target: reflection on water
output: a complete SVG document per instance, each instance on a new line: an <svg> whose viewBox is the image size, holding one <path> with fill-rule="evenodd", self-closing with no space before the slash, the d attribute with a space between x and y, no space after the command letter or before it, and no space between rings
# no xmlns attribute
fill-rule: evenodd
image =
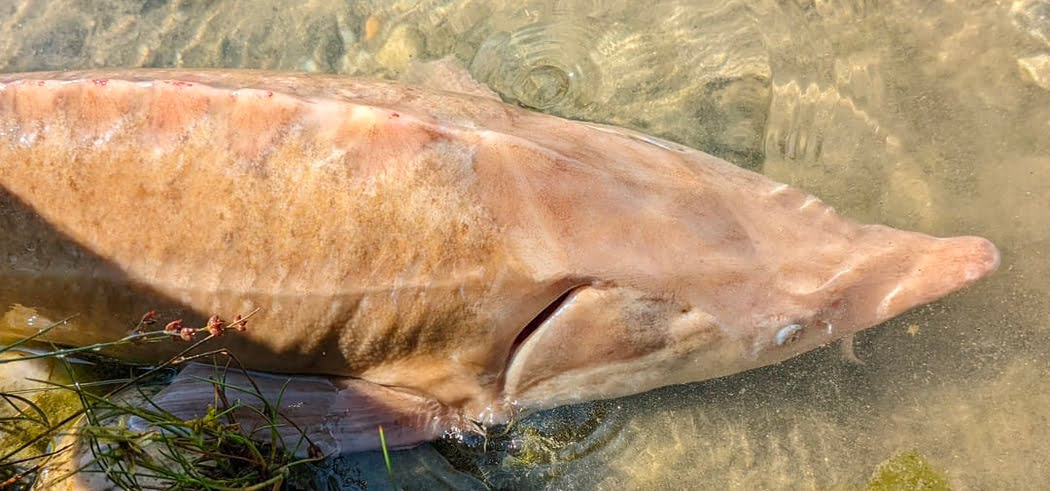
<svg viewBox="0 0 1050 491"><path fill-rule="evenodd" d="M1003 251L1002 271L979 286L862 334L856 348L865 365L844 364L832 349L811 353L791 362L725 379L536 415L485 444L438 444L441 454L460 470L434 464L434 447L394 454L404 476L437 476L462 488L473 477L497 486L602 487L857 487L866 482L878 463L903 450L920 452L958 488L1027 488L1050 480L1045 442L1050 438L1050 368L1045 354L1050 348L1050 224L1050 1L932 3L917 0L665 1L651 7L625 0L330 2L326 1L0 0L0 71L107 66L253 67L398 77L416 60L454 56L507 100L559 115L626 126L700 148L815 193L851 217L944 235L975 234L991 238ZM368 455L338 460L368 478L378 462Z"/></svg>

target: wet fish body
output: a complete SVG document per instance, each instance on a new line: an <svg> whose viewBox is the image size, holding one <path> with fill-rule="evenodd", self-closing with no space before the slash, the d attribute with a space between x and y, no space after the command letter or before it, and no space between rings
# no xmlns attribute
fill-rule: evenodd
<svg viewBox="0 0 1050 491"><path fill-rule="evenodd" d="M998 253L987 240L971 237L944 239L846 220L816 198L698 151L626 130L560 119L511 106L468 86L460 93L344 77L257 72L133 70L3 75L0 86L0 306L28 307L54 318L80 312L79 320L50 334L53 341L75 345L118 339L145 310L157 310L162 320L200 321L212 314L230 317L259 309L247 333L221 338L252 370L300 377L288 404L313 408L297 415L336 451L376 448L373 425L385 424L392 446L409 446L476 422L498 423L519 412L640 392L660 386L708 379L774 363L846 336L970 284L998 267ZM198 412L212 394L187 382L169 387L169 402ZM172 354L175 344L145 346L113 354L145 362Z"/></svg>

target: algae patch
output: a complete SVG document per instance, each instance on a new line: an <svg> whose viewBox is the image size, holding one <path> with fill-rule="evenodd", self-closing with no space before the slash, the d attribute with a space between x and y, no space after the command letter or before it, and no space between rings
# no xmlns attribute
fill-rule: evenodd
<svg viewBox="0 0 1050 491"><path fill-rule="evenodd" d="M0 353L0 360L15 362L9 363L0 363L0 455L9 456L0 460L0 482L7 484L20 480L15 477L30 471L47 453L51 444L51 438L37 439L39 435L53 430L52 425L80 409L80 400L74 393L62 390L53 390L45 381L56 383L68 382L60 375L55 373L55 360L34 359L22 361L23 353L9 352Z"/></svg>
<svg viewBox="0 0 1050 491"><path fill-rule="evenodd" d="M905 452L896 455L886 460L877 467L867 487L867 491L917 490L934 491L946 491L951 489L947 479L942 473L935 469L923 455L915 452Z"/></svg>

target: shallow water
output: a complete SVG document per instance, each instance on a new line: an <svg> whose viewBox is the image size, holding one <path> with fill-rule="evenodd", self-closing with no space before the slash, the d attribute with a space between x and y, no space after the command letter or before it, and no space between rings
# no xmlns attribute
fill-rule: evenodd
<svg viewBox="0 0 1050 491"><path fill-rule="evenodd" d="M834 348L810 353L792 361L724 379L545 413L532 417L486 447L446 443L394 454L394 464L406 483L438 479L452 486L583 488L856 488L865 485L878 463L904 450L921 453L959 489L1035 488L1050 480L1050 263L1050 2L1045 0L928 2L917 0L666 1L642 9L637 2L593 0L525 2L475 0L402 2L102 0L0 0L0 71L128 66L242 67L322 71L396 78L415 60L454 56L506 99L558 115L626 126L697 147L811 192L853 218L942 235L976 234L992 239L1004 253L1001 272L973 288L859 335L856 350L864 365L845 364ZM341 459L332 465L381 487L389 483L374 454Z"/></svg>

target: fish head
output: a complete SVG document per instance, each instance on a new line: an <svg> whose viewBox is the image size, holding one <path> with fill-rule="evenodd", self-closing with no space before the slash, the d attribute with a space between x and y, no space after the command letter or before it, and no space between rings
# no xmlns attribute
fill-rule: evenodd
<svg viewBox="0 0 1050 491"><path fill-rule="evenodd" d="M531 188L536 205L521 197L531 216L558 217L530 223L529 234L537 230L567 246L545 257L561 257L581 281L538 317L514 344L505 373L504 395L511 403L528 410L644 392L662 386L707 380L779 362L881 323L912 308L933 301L973 283L998 269L999 253L989 241L976 237L939 238L879 225L862 225L839 215L831 207L805 193L710 158L696 173L648 173L643 181L627 177L612 179L608 168L550 200L545 196L572 179L558 175L548 186ZM548 202L573 204L551 211Z"/></svg>
<svg viewBox="0 0 1050 491"><path fill-rule="evenodd" d="M999 253L989 241L976 237L940 238L878 226L862 226L847 242L840 260L804 261L807 281L819 268L825 272L818 287L799 291L806 283L786 272L769 277L736 298L714 295L706 287L691 293L680 284L671 289L653 289L599 282L579 286L566 293L513 349L506 373L505 394L513 405L529 410L634 394L669 385L701 381L777 363L881 323L912 308L933 301L962 288L993 272L999 264Z"/></svg>

